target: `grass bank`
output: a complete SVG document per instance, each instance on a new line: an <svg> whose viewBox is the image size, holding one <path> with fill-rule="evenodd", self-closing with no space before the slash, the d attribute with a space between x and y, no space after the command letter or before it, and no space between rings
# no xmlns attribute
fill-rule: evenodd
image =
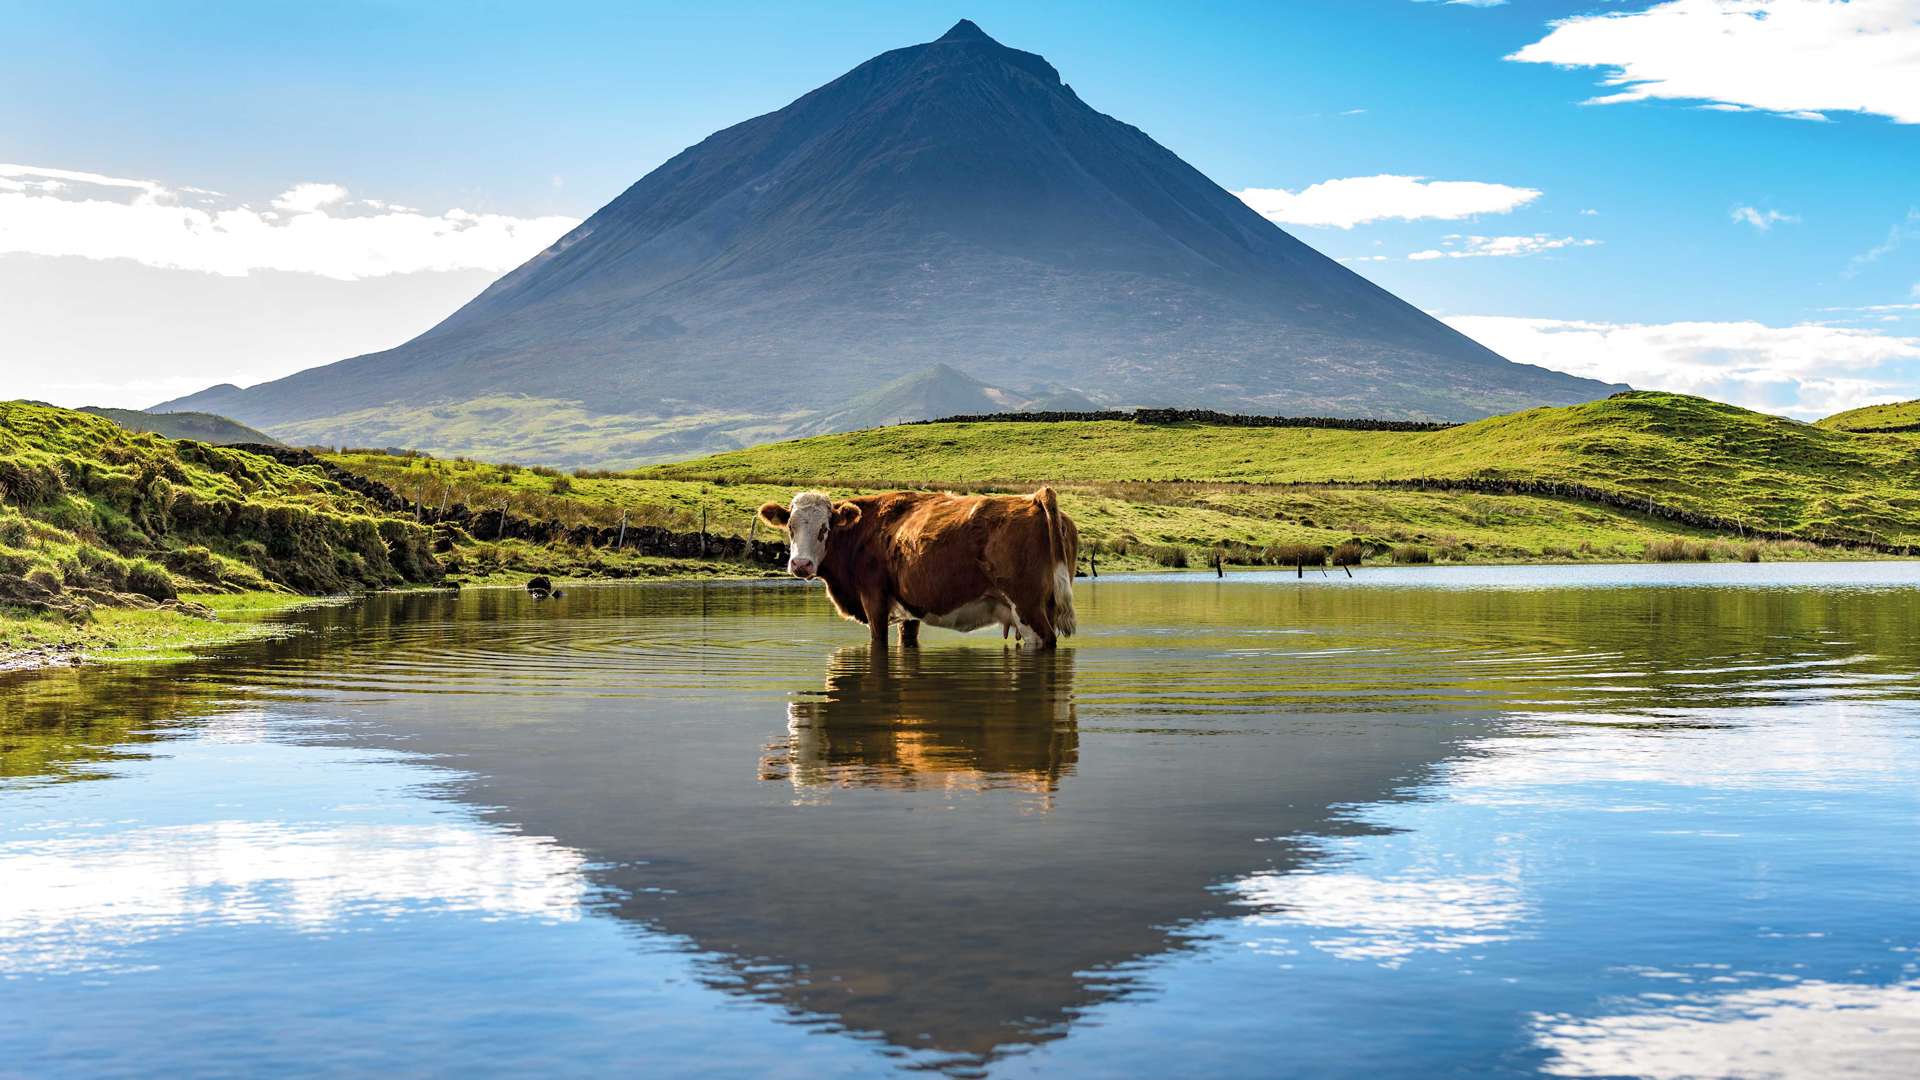
<svg viewBox="0 0 1920 1080"><path fill-rule="evenodd" d="M0 402L0 636L0 664L14 666L80 657L109 658L176 654L188 647L264 632L254 617L318 596L436 581L443 571L431 552L432 532L316 468L294 466L245 450L133 431L101 416L26 402Z"/></svg>
<svg viewBox="0 0 1920 1080"><path fill-rule="evenodd" d="M285 633L286 628L269 617L326 600L284 593L248 592L233 594L189 594L185 599L210 613L202 616L179 608L98 608L82 619L55 611L0 606L0 672L96 661L115 662L180 659L199 649Z"/></svg>

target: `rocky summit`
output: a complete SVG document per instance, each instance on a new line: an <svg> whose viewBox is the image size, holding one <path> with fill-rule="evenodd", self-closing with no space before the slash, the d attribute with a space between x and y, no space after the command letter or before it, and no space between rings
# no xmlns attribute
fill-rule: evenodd
<svg viewBox="0 0 1920 1080"><path fill-rule="evenodd" d="M965 20L935 41L884 53L779 110L722 130L658 167L580 225L425 334L402 345L245 389L221 386L158 407L221 413L295 443L400 445L562 464L625 464L924 415L1070 401L1091 408L1174 406L1239 412L1463 420L1535 405L1588 401L1622 388L1506 360L1329 259L1263 218L1141 131L1089 107L1043 57L1007 47Z"/></svg>

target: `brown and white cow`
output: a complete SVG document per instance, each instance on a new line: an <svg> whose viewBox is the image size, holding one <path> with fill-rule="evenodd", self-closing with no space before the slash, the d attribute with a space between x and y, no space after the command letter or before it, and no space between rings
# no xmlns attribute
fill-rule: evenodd
<svg viewBox="0 0 1920 1080"><path fill-rule="evenodd" d="M1022 642L1046 649L1076 629L1072 592L1078 530L1058 508L1054 491L1044 486L1030 496L966 496L944 493L895 492L834 501L819 492L799 492L789 508L770 502L759 508L762 520L787 529L791 545L789 570L799 578L824 580L834 606L846 617L869 625L875 646L885 647L889 622L902 621L901 644L917 646L920 622L963 632L994 624L1018 631Z"/></svg>

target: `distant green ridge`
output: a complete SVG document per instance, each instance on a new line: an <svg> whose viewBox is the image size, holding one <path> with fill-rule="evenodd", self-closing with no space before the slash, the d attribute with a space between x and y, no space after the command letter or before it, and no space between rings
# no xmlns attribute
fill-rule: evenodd
<svg viewBox="0 0 1920 1080"><path fill-rule="evenodd" d="M190 439L216 445L254 444L259 445L278 445L278 440L262 432L217 414L202 412L156 412L100 407L81 407L78 411L105 418L130 430L157 434L174 439Z"/></svg>
<svg viewBox="0 0 1920 1080"><path fill-rule="evenodd" d="M1264 485L1495 481L1562 483L1750 528L1814 539L1901 545L1920 544L1920 445L1810 425L1695 397L1657 392L1628 392L1600 401L1512 413L1440 431L1398 432L1115 422L915 424L766 445L643 470L634 476L717 482L855 487L1200 482Z"/></svg>
<svg viewBox="0 0 1920 1080"><path fill-rule="evenodd" d="M1920 432L1920 399L1901 402L1867 406L1837 413L1816 422L1818 426L1834 430L1880 434Z"/></svg>

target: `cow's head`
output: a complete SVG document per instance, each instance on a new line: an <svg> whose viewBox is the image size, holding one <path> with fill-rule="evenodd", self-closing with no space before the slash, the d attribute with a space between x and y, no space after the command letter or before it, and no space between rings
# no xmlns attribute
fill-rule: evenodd
<svg viewBox="0 0 1920 1080"><path fill-rule="evenodd" d="M791 573L804 579L813 578L824 561L831 530L848 528L859 520L861 512L858 506L850 502L833 503L826 495L816 492L802 492L795 496L789 509L771 501L759 509L760 518L772 525L783 527L788 531L791 549L788 566Z"/></svg>

